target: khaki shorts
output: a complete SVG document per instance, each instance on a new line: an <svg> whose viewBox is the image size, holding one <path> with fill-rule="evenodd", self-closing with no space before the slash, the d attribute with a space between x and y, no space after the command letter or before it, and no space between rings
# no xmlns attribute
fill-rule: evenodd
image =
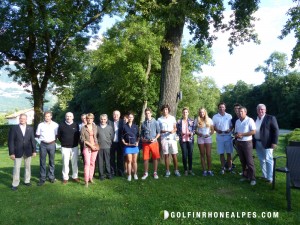
<svg viewBox="0 0 300 225"><path fill-rule="evenodd" d="M161 141L162 148L163 152L163 154L176 154L178 153L178 149L177 142L176 140L167 140L165 139Z"/></svg>

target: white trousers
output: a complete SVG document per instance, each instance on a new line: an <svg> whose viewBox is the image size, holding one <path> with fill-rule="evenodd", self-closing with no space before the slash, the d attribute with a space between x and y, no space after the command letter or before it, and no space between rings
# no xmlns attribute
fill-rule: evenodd
<svg viewBox="0 0 300 225"><path fill-rule="evenodd" d="M63 147L61 148L62 156L62 172L63 180L69 180L69 162L71 158L72 172L72 178L74 179L78 178L78 147L68 148Z"/></svg>
<svg viewBox="0 0 300 225"><path fill-rule="evenodd" d="M24 165L25 169L24 174L24 183L30 183L31 173L31 158L33 157L28 157L24 156L21 158L15 158L14 163L13 175L13 179L12 186L16 187L19 185L20 181L20 170L22 162L23 157L24 159Z"/></svg>

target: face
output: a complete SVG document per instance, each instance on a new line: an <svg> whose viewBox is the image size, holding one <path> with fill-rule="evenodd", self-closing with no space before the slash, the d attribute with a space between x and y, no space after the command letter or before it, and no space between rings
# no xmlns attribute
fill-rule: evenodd
<svg viewBox="0 0 300 225"><path fill-rule="evenodd" d="M266 108L262 106L260 106L257 110L258 117L260 117L260 118L264 116L266 113Z"/></svg>
<svg viewBox="0 0 300 225"><path fill-rule="evenodd" d="M44 115L44 118L45 122L50 122L52 118L52 115L49 113L48 113Z"/></svg>
<svg viewBox="0 0 300 225"><path fill-rule="evenodd" d="M226 109L225 105L223 104L221 104L218 109L219 109L219 113L222 114L224 114Z"/></svg>
<svg viewBox="0 0 300 225"><path fill-rule="evenodd" d="M128 122L133 122L134 118L134 117L131 113L128 117Z"/></svg>
<svg viewBox="0 0 300 225"><path fill-rule="evenodd" d="M168 108L164 108L162 111L163 116L167 116L169 113L169 109Z"/></svg>
<svg viewBox="0 0 300 225"><path fill-rule="evenodd" d="M94 119L94 118L90 116L91 117L87 117L87 124L92 124Z"/></svg>
<svg viewBox="0 0 300 225"><path fill-rule="evenodd" d="M147 120L151 120L152 114L150 111L146 111L145 113L145 117Z"/></svg>
<svg viewBox="0 0 300 225"><path fill-rule="evenodd" d="M189 111L185 109L185 110L182 111L182 114L184 118L187 118L189 114Z"/></svg>
<svg viewBox="0 0 300 225"><path fill-rule="evenodd" d="M243 119L246 117L247 113L245 109L243 108L239 110L239 116L242 120Z"/></svg>
<svg viewBox="0 0 300 225"><path fill-rule="evenodd" d="M27 122L27 117L23 115L19 117L19 122L21 125L25 125Z"/></svg>
<svg viewBox="0 0 300 225"><path fill-rule="evenodd" d="M206 115L206 113L204 109L201 109L199 112L199 114L200 118L204 118Z"/></svg>
<svg viewBox="0 0 300 225"><path fill-rule="evenodd" d="M86 116L82 116L81 119L82 123L86 124L87 122Z"/></svg>
<svg viewBox="0 0 300 225"><path fill-rule="evenodd" d="M236 113L237 116L239 113L239 109L240 107L239 106L235 106L234 108L234 112Z"/></svg>
<svg viewBox="0 0 300 225"><path fill-rule="evenodd" d="M107 117L100 117L100 121L101 125L103 125L107 124Z"/></svg>
<svg viewBox="0 0 300 225"><path fill-rule="evenodd" d="M113 117L114 121L118 121L120 117L120 112L116 111L114 112L113 113Z"/></svg>
<svg viewBox="0 0 300 225"><path fill-rule="evenodd" d="M123 119L126 124L128 121L128 116L125 116Z"/></svg>
<svg viewBox="0 0 300 225"><path fill-rule="evenodd" d="M73 123L73 121L74 117L72 113L67 113L65 117L66 121L69 123Z"/></svg>

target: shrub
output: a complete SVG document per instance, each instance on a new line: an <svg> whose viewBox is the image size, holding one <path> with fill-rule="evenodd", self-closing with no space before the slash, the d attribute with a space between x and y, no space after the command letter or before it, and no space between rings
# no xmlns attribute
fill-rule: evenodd
<svg viewBox="0 0 300 225"><path fill-rule="evenodd" d="M286 135L286 142L290 144L290 142L300 142L300 128L297 128L293 130L293 131Z"/></svg>
<svg viewBox="0 0 300 225"><path fill-rule="evenodd" d="M0 125L0 146L7 146L7 145L9 130L13 125Z"/></svg>

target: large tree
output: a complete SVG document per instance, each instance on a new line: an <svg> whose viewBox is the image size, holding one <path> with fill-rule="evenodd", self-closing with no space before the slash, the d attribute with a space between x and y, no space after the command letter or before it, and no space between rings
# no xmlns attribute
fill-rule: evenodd
<svg viewBox="0 0 300 225"><path fill-rule="evenodd" d="M15 71L10 69L10 74L13 78L27 89L27 91L32 93L35 113L35 127L42 119L42 114L46 91L51 87L67 84L72 76L72 71L76 70L75 66L79 64L78 58L74 57L74 52L79 50L83 51L88 43L90 36L99 30L99 23L103 15L112 11L112 6L117 6L116 1L108 0L97 1L83 0L79 1L67 0L63 1L59 0L2 0L0 4L0 67L7 65L12 62L16 67Z"/></svg>
<svg viewBox="0 0 300 225"><path fill-rule="evenodd" d="M164 35L160 49L162 57L162 73L160 89L160 104L169 104L174 113L177 109L177 95L180 85L180 79L181 71L180 60L182 49L181 44L184 26L186 25L194 37L193 39L199 48L207 44L208 46L212 45L213 41L216 37L211 30L213 29L216 31L225 30L230 31L229 46L231 52L235 45L252 40L257 41L257 36L253 31L253 26L252 22L256 19L252 15L258 8L259 0L230 0L229 4L232 10L232 16L227 24L223 23L225 7L222 0L204 0L200 1L190 0L158 0L154 1L134 0L129 0L128 3L129 8L127 12L132 13L141 14L151 20L159 22L164 25Z"/></svg>

